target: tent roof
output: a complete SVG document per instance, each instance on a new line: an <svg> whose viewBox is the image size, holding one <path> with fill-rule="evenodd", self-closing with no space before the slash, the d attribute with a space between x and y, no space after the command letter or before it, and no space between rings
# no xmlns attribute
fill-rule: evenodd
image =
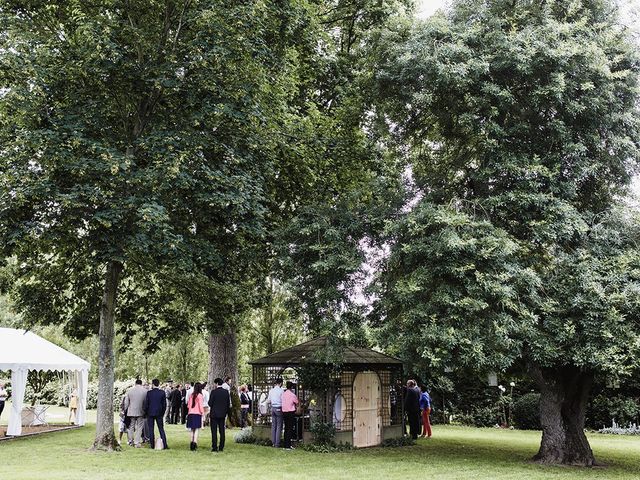
<svg viewBox="0 0 640 480"><path fill-rule="evenodd" d="M292 347L249 362L251 365L282 366L295 366L307 361L312 361L314 353L327 346L327 336L321 336ZM402 365L402 361L377 351L365 348L348 346L344 347L343 365Z"/></svg>
<svg viewBox="0 0 640 480"><path fill-rule="evenodd" d="M9 328L0 328L0 371L26 369L30 370L71 371L89 370L90 364L79 357L33 333L27 331Z"/></svg>

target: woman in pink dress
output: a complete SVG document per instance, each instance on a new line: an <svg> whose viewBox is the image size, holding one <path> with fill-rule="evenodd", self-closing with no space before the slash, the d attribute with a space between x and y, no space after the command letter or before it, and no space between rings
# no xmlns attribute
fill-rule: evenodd
<svg viewBox="0 0 640 480"><path fill-rule="evenodd" d="M202 384L198 382L194 385L194 389L188 400L188 405L187 403L188 410L186 426L191 432L191 437L190 450L195 451L197 448L197 444L199 431L202 427L202 422L204 410L203 403Z"/></svg>

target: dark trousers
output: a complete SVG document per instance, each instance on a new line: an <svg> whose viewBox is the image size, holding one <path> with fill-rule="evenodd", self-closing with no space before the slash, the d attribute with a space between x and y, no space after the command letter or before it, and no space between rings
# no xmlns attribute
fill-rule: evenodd
<svg viewBox="0 0 640 480"><path fill-rule="evenodd" d="M160 436L163 442L164 448L167 448L167 443L166 436L164 428L163 415L160 415L155 417L147 417L147 427L150 443L150 448L155 448L154 424L154 420L157 423Z"/></svg>
<svg viewBox="0 0 640 480"><path fill-rule="evenodd" d="M407 412L410 434L412 439L417 439L420 432L420 424L421 418L419 410L418 412Z"/></svg>
<svg viewBox="0 0 640 480"><path fill-rule="evenodd" d="M295 416L295 412L283 412L284 424L284 448L291 448L292 439L294 434Z"/></svg>
<svg viewBox="0 0 640 480"><path fill-rule="evenodd" d="M182 402L181 407L181 423L184 424L186 423L187 415L188 411L188 407L185 402Z"/></svg>
<svg viewBox="0 0 640 480"><path fill-rule="evenodd" d="M211 416L210 419L210 424L212 436L212 450L223 451L225 443L225 423L226 417L219 418ZM220 441L218 445L218 431L220 434Z"/></svg>
<svg viewBox="0 0 640 480"><path fill-rule="evenodd" d="M5 401L0 401L0 417L4 409L5 405Z"/></svg>
<svg viewBox="0 0 640 480"><path fill-rule="evenodd" d="M179 404L175 404L172 406L171 413L171 423L174 424L178 424L178 423L181 419L181 405Z"/></svg>
<svg viewBox="0 0 640 480"><path fill-rule="evenodd" d="M248 425L248 413L249 409L247 408L241 408L241 423L240 425L242 429Z"/></svg>

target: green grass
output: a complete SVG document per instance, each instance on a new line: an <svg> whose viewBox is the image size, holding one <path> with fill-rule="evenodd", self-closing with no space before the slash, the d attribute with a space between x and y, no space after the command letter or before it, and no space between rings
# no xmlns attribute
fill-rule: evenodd
<svg viewBox="0 0 640 480"><path fill-rule="evenodd" d="M168 426L169 451L160 451L124 447L123 451L115 453L98 453L90 451L94 431L93 424L80 429L0 442L0 477L10 479L93 479L155 479L173 476L184 478L200 478L210 475L221 478L297 479L399 479L416 478L449 479L640 479L640 438L591 435L590 440L598 460L607 466L590 469L582 469L570 467L543 467L528 461L537 449L541 433L487 429L477 429L451 426L434 428L434 437L429 440L420 440L416 446L390 449L375 448L332 454L277 450L267 447L235 444L232 440L233 432L229 433L227 446L222 454L209 453L210 431L203 429L198 452L190 452L188 434L182 426Z"/></svg>

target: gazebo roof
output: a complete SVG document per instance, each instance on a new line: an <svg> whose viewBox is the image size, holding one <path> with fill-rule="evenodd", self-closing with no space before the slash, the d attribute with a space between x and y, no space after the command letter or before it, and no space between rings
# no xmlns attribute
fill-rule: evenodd
<svg viewBox="0 0 640 480"><path fill-rule="evenodd" d="M89 363L79 357L31 332L27 331L9 328L0 328L0 371L14 370L61 371L88 371L90 367Z"/></svg>
<svg viewBox="0 0 640 480"><path fill-rule="evenodd" d="M328 339L325 335L297 345L249 362L252 365L275 366L297 366L307 361L313 361L314 354L327 346ZM402 361L393 357L371 349L348 346L344 347L343 365L393 365L397 366L402 365Z"/></svg>

